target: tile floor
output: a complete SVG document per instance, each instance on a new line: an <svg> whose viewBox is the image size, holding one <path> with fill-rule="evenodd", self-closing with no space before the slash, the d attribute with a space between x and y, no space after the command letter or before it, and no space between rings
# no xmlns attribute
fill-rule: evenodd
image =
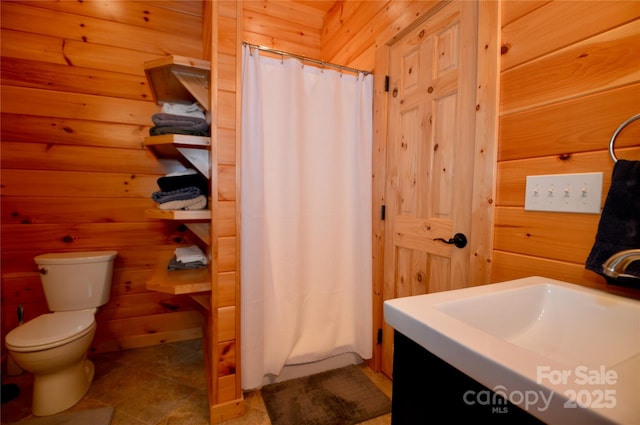
<svg viewBox="0 0 640 425"><path fill-rule="evenodd" d="M69 411L74 411L109 406L115 406L115 415L111 425L209 425L206 384L201 340L193 340L93 356L96 372L93 384L85 397ZM2 383L17 383L22 390L19 397L1 406L1 424L17 423L33 417L30 410L32 378L28 373L15 377L2 376ZM241 418L228 421L223 425L271 425L259 391L245 393L245 415ZM383 375L375 373L365 366L361 366L369 378L387 395L391 397L391 381ZM368 425L390 425L390 413L362 423Z"/></svg>

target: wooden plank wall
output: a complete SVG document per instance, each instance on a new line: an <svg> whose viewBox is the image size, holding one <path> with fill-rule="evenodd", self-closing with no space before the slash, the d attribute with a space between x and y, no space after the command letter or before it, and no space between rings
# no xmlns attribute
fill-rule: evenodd
<svg viewBox="0 0 640 425"><path fill-rule="evenodd" d="M355 0L319 1L287 0L244 0L243 5L243 41L264 46L283 51L359 69L373 70L375 63L375 55L376 49L393 38L439 3L437 0L369 0L365 1Z"/></svg>
<svg viewBox="0 0 640 425"><path fill-rule="evenodd" d="M502 53L500 75L499 135L494 240L491 281L501 281L532 275L542 275L634 296L632 292L605 287L603 279L583 268L594 240L600 215L528 212L523 211L525 175L594 172L604 172L603 202L609 187L612 165L607 150L610 137L621 122L640 111L640 70L638 63L640 40L640 2L573 2L544 0L540 1L501 1ZM375 69L375 51L398 34L409 24L434 6L430 2L360 1L338 1L326 16L322 36L322 56L324 60L364 69ZM633 123L618 138L616 152L620 158L635 159L640 158L640 124Z"/></svg>
<svg viewBox="0 0 640 425"><path fill-rule="evenodd" d="M243 41L253 44L265 46L273 49L300 55L316 59L321 59L321 36L324 17L335 1L298 1L264 0L260 1L246 0L243 4L243 27L242 31Z"/></svg>
<svg viewBox="0 0 640 425"><path fill-rule="evenodd" d="M603 203L609 188L613 164L609 157L608 146L612 134L623 121L640 111L640 2L574 2L556 1L502 2L502 55L500 76L501 96L499 115L499 133L495 241L492 281L501 281L532 275L540 275L605 289L604 279L583 267L593 244L600 216L596 214L553 213L524 211L525 175L604 172ZM640 124L633 123L619 136L616 143L617 158L640 159Z"/></svg>
<svg viewBox="0 0 640 425"><path fill-rule="evenodd" d="M201 333L201 315L188 297L177 297L145 290L145 281L155 262L156 254L174 249L179 244L188 244L198 240L178 223L144 219L144 210L155 206L149 197L157 188L156 179L177 167L178 162L158 160L141 145L152 123L151 115L159 110L153 100L143 72L143 62L170 54L202 58L202 2L162 1L61 2L53 1L2 1L1 6L1 99L2 239L1 243L2 337L17 324L16 306L23 303L26 321L48 310L33 259L35 255L51 252L115 249L118 253L110 301L97 314L98 330L92 349L97 352L151 345L173 340L197 338Z"/></svg>
<svg viewBox="0 0 640 425"><path fill-rule="evenodd" d="M322 59L327 61L365 70L374 70L376 51L383 45L391 41L417 20L433 9L441 1L430 1L420 0L400 1L394 0L348 1L340 0L334 5L325 18L322 35Z"/></svg>

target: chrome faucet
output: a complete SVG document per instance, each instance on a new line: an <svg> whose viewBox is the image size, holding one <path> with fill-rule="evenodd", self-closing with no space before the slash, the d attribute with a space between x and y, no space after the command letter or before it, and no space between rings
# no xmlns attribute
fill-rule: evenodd
<svg viewBox="0 0 640 425"><path fill-rule="evenodd" d="M629 264L635 261L640 261L640 249L631 249L627 250L621 251L613 255L603 263L603 273L608 276L614 278L622 277L627 278L633 278L640 279L640 277L635 275L627 274L625 272Z"/></svg>

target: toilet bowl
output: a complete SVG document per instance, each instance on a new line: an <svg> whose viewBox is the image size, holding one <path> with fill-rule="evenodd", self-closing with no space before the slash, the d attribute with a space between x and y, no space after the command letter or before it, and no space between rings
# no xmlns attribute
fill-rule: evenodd
<svg viewBox="0 0 640 425"><path fill-rule="evenodd" d="M83 398L90 386L94 375L94 365L86 356L96 332L95 315L97 308L108 301L111 282L113 262L117 253L113 251L65 254L49 254L35 258L40 267L45 294L51 313L40 315L9 332L5 339L5 345L17 365L34 375L32 413L37 416L51 415L70 408Z"/></svg>
<svg viewBox="0 0 640 425"><path fill-rule="evenodd" d="M73 406L85 395L93 378L94 367L90 360L85 359L95 334L96 326L93 311L75 311L44 314L15 329L15 331L7 335L6 346L16 363L23 369L34 374L34 387L32 411L34 415L43 416L54 414Z"/></svg>

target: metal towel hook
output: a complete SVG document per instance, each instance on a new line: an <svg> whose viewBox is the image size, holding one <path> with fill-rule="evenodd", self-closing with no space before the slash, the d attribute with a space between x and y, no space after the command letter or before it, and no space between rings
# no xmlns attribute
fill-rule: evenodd
<svg viewBox="0 0 640 425"><path fill-rule="evenodd" d="M617 161L614 150L615 141L620 132L628 125L637 120L640 119L640 114L637 114L628 119L619 126L613 134L609 146L609 153L614 165Z"/></svg>

